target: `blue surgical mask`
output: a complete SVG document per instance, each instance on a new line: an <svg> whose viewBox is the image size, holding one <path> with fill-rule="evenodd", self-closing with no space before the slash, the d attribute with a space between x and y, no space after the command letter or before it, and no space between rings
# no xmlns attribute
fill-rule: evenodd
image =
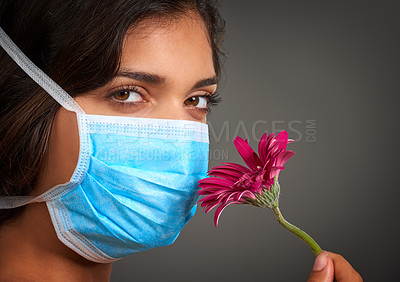
<svg viewBox="0 0 400 282"><path fill-rule="evenodd" d="M0 28L0 44L21 68L67 110L76 112L80 141L80 150L78 164L69 182L55 186L46 192L36 197L0 197L0 209L13 208L36 202L46 202L53 225L59 238L63 243L82 256L91 261L105 263L114 261L134 253L161 246L172 244L182 229L195 212L197 199L197 181L206 176L208 161L208 128L206 124L191 121L92 115L86 114L70 96L27 58Z"/></svg>

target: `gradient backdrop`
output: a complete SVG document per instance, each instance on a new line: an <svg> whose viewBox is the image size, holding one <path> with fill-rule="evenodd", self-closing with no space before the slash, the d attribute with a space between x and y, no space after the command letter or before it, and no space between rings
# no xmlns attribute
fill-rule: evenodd
<svg viewBox="0 0 400 282"><path fill-rule="evenodd" d="M399 148L400 32L400 1L316 1L295 1L223 0L221 10L227 24L225 50L228 56L225 65L226 78L222 88L223 103L210 114L211 157L210 168L224 161L242 162L232 143L236 134L247 138L254 148L263 132L286 130L295 141L290 147L297 153L287 164L280 176L281 192L280 207L286 219L305 230L325 249L342 254L362 275L365 281L395 281L398 273L400 196L399 185ZM313 254L304 243L285 230L275 221L272 211L248 206L230 206L222 214L218 229L213 226L213 214L204 214L200 208L173 245L143 252L115 263L111 282L133 281L306 281L314 261Z"/></svg>

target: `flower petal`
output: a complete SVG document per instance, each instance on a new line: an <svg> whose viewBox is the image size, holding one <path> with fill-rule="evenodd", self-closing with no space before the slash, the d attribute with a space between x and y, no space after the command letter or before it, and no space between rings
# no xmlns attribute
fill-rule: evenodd
<svg viewBox="0 0 400 282"><path fill-rule="evenodd" d="M275 141L275 133L270 133L272 134L268 135L265 141L265 145L263 145L262 158L261 155L260 155L262 163L265 164L265 163L268 159L268 155L270 155L270 151L273 149L273 145Z"/></svg>
<svg viewBox="0 0 400 282"><path fill-rule="evenodd" d="M285 169L282 167L272 167L269 175L270 178L268 179L269 181L275 177L275 176L279 176L280 170Z"/></svg>
<svg viewBox="0 0 400 282"><path fill-rule="evenodd" d="M253 150L248 143L246 139L246 141L241 138L239 136L235 138L234 143L235 146L238 152L249 168L253 170L253 171L257 169L257 165L253 155L254 151Z"/></svg>
<svg viewBox="0 0 400 282"><path fill-rule="evenodd" d="M288 135L287 131L284 130L280 132L279 133L276 138L276 140L278 143L278 147L283 150L286 150L287 145L288 141Z"/></svg>
<svg viewBox="0 0 400 282"><path fill-rule="evenodd" d="M250 198L255 199L256 197L253 192L249 191L250 190L246 190L237 195L235 199L236 201L240 201L243 197L247 197Z"/></svg>
<svg viewBox="0 0 400 282"><path fill-rule="evenodd" d="M225 174L229 176L237 179L241 177L244 174L241 172L236 170L236 169L221 167L215 167L208 172L208 175L213 176L219 176Z"/></svg>
<svg viewBox="0 0 400 282"><path fill-rule="evenodd" d="M223 205L221 205L216 209L214 217L214 223L216 227L217 227L220 216L223 210L228 206L232 204L238 203L240 202L230 202L228 203L227 203Z"/></svg>
<svg viewBox="0 0 400 282"><path fill-rule="evenodd" d="M285 151L281 153L277 158L276 162L276 166L283 166L286 162L288 160L295 154L293 151Z"/></svg>
<svg viewBox="0 0 400 282"><path fill-rule="evenodd" d="M258 153L253 152L253 157L256 167L262 167L262 163L258 155L256 154Z"/></svg>
<svg viewBox="0 0 400 282"><path fill-rule="evenodd" d="M216 186L212 187L203 188L198 191L198 195L204 195L217 194L223 192L232 192L230 186L229 188L223 187L214 187Z"/></svg>
<svg viewBox="0 0 400 282"><path fill-rule="evenodd" d="M240 177L236 177L231 175L227 173L223 173L214 171L214 172L209 173L209 176L217 177L236 182L239 178Z"/></svg>
<svg viewBox="0 0 400 282"><path fill-rule="evenodd" d="M213 204L208 206L209 207L204 207L204 212L207 213L220 204L221 203L217 202Z"/></svg>
<svg viewBox="0 0 400 282"><path fill-rule="evenodd" d="M218 189L231 188L224 185L221 185L213 183L199 183L198 187L203 188L200 191L204 189Z"/></svg>
<svg viewBox="0 0 400 282"><path fill-rule="evenodd" d="M248 173L253 172L248 168L239 164L233 163L221 163L224 164L228 166L244 173Z"/></svg>
<svg viewBox="0 0 400 282"><path fill-rule="evenodd" d="M262 136L259 142L258 147L258 153L260 157L262 163L263 162L264 164L267 148L268 134L266 131Z"/></svg>
<svg viewBox="0 0 400 282"><path fill-rule="evenodd" d="M217 177L207 177L209 178L205 178L198 181L198 183L202 185L205 184L213 184L226 187L229 187L234 184L234 181L221 178Z"/></svg>

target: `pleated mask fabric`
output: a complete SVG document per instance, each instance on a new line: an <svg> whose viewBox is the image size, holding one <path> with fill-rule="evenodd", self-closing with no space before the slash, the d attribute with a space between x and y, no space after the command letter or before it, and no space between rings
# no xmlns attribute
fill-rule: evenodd
<svg viewBox="0 0 400 282"><path fill-rule="evenodd" d="M78 164L69 182L55 186L40 196L0 197L0 209L13 208L36 202L46 202L57 236L63 243L88 260L101 263L109 263L134 253L161 246L172 244L188 221L195 213L197 200L198 180L205 177L208 166L209 137L207 125L194 121L94 115L85 114L74 99L31 62L0 28L0 44L18 65L66 109L76 113L79 131L80 149Z"/></svg>

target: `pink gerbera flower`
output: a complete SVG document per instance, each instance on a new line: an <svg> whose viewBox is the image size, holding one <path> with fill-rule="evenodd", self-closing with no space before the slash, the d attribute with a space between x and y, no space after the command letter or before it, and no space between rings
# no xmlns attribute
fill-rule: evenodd
<svg viewBox="0 0 400 282"><path fill-rule="evenodd" d="M258 154L253 151L247 141L239 137L235 138L234 143L239 153L247 165L247 167L233 163L225 163L212 169L208 173L209 177L199 181L199 185L201 189L197 194L206 196L199 200L205 212L208 212L217 206L214 218L214 223L217 227L219 218L222 212L228 205L235 204L250 204L259 207L267 207L272 209L278 222L286 229L304 241L310 248L316 256L322 251L319 245L305 232L285 220L282 215L279 208L279 199L280 187L278 181L279 172L284 168L283 166L288 159L294 155L294 152L286 150L287 144L294 140L288 139L287 131L282 131L275 138L275 134L264 134L261 139L258 146Z"/></svg>
<svg viewBox="0 0 400 282"><path fill-rule="evenodd" d="M214 223L217 227L219 218L223 210L228 206L232 204L250 204L261 207L273 207L278 205L279 187L277 180L280 171L287 160L294 155L294 152L286 150L287 144L293 141L288 136L287 131L281 131L276 137L274 133L268 135L267 132L262 136L258 146L258 154L254 152L247 141L239 137L235 137L234 144L247 166L248 167L233 163L222 163L222 165L215 167L208 172L209 177L199 181L199 185L201 189L197 194L205 196L199 201L205 212L208 212L218 205L214 218Z"/></svg>

